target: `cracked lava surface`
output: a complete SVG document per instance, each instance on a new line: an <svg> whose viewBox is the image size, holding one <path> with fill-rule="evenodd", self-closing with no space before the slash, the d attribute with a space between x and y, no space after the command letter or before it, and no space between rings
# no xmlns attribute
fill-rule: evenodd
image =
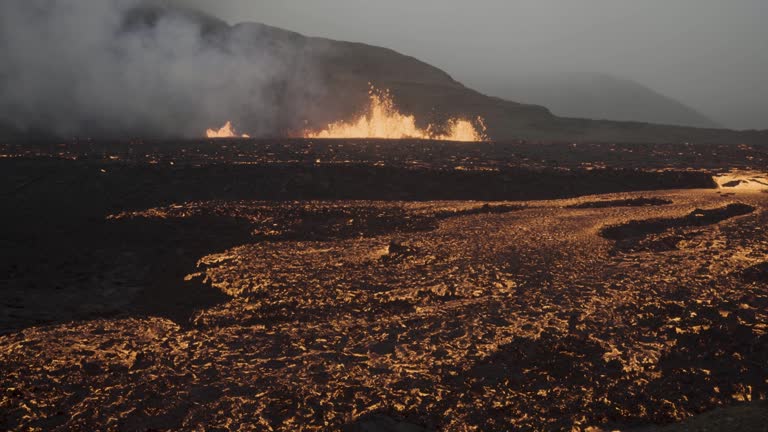
<svg viewBox="0 0 768 432"><path fill-rule="evenodd" d="M227 300L200 310L184 323L154 316L113 317L33 327L0 336L0 430L332 430L351 428L367 415L382 414L433 430L452 431L613 429L628 426L672 422L732 402L765 399L768 387L768 193L725 194L712 190L612 194L573 199L484 205L476 202L230 202L196 202L112 215L108 223L118 224L137 219L179 220L203 215L212 218L209 229L216 230L216 218L234 218L248 224L253 233L232 249L211 250L188 270L187 283L202 282L228 295Z"/></svg>

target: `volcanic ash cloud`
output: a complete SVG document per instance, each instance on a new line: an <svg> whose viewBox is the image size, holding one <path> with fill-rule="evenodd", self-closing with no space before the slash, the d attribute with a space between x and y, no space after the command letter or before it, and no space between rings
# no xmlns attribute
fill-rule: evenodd
<svg viewBox="0 0 768 432"><path fill-rule="evenodd" d="M285 105L280 88L296 52L270 43L266 26L249 24L232 27L214 18L192 11L135 0L4 0L0 4L0 50L3 60L0 64L0 122L22 131L42 131L64 136L158 136L197 137L213 124L221 124L230 119L240 124L248 120L248 133L256 135L276 134L279 105ZM311 66L304 68L306 75L295 80L308 88L314 85ZM295 94L313 94L309 88Z"/></svg>

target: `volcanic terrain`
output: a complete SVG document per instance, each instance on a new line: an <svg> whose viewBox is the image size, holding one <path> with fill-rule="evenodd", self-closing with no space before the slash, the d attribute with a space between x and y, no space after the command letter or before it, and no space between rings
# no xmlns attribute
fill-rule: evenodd
<svg viewBox="0 0 768 432"><path fill-rule="evenodd" d="M367 431L620 430L677 422L722 406L753 402L686 423L687 430L720 424L720 430L763 430L768 379L768 182L765 171L766 151L758 147L647 145L488 143L473 144L418 141L274 141L228 140L213 142L27 144L2 147L3 194L0 332L0 430L334 430Z"/></svg>

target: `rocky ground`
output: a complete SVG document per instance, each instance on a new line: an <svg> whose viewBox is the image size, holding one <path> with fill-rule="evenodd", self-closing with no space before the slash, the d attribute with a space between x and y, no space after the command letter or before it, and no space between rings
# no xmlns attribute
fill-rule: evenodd
<svg viewBox="0 0 768 432"><path fill-rule="evenodd" d="M19 174L5 217L20 228L4 230L4 267L0 360L0 430L341 430L357 431L650 430L664 424L663 430L764 430L768 376L768 198L756 173L720 178L721 188L611 193L552 200L502 201L271 201L240 199L153 200L157 205L111 205L111 198L67 200L45 218L52 226L44 228L32 214L39 191ZM72 221L94 218L86 233Z"/></svg>

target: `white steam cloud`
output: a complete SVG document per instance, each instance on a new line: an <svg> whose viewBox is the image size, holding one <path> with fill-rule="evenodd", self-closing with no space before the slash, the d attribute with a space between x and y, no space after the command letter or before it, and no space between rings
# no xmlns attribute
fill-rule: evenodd
<svg viewBox="0 0 768 432"><path fill-rule="evenodd" d="M273 29L257 24L247 24L230 27L222 21L188 10L174 9L140 0L1 0L0 10L0 122L22 132L42 131L63 136L127 136L188 137L201 136L206 129L233 119L241 132L259 136L280 134L301 116L300 109L306 98L315 98L320 91L309 57L302 51L310 48L297 42L285 43L286 37L273 39ZM288 121L286 112L293 112Z"/></svg>

